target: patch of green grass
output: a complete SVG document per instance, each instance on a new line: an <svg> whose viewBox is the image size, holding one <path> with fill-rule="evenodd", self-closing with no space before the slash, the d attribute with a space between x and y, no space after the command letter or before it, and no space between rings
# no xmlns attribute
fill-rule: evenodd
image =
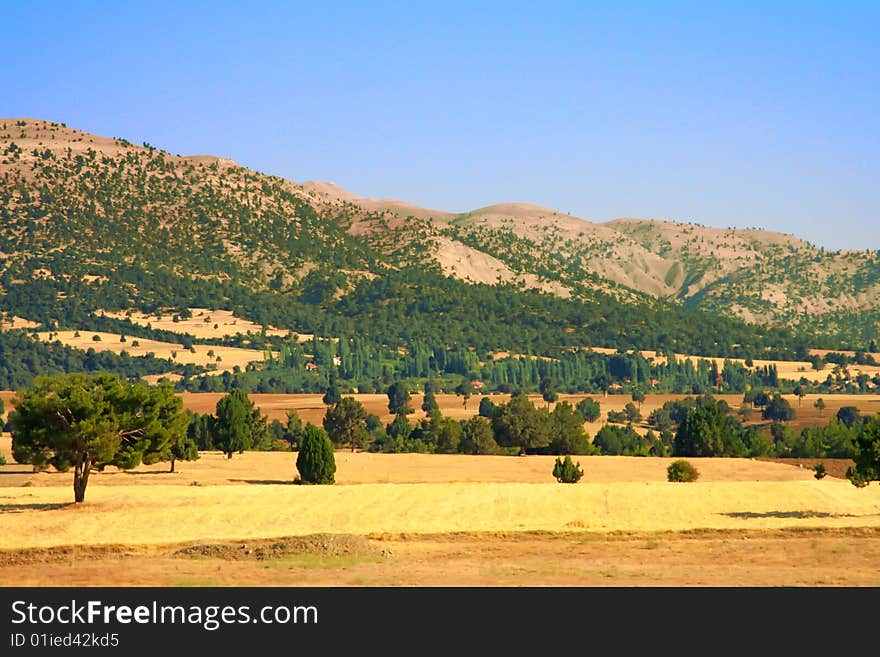
<svg viewBox="0 0 880 657"><path fill-rule="evenodd" d="M364 563L373 563L379 561L379 557L354 555L336 556L306 553L289 555L263 562L259 565L265 569L277 569L286 570L296 568L300 568L320 570L326 570L352 567Z"/></svg>
<svg viewBox="0 0 880 657"><path fill-rule="evenodd" d="M228 586L223 581L211 578L189 577L184 577L172 581L170 586L175 587L209 587Z"/></svg>

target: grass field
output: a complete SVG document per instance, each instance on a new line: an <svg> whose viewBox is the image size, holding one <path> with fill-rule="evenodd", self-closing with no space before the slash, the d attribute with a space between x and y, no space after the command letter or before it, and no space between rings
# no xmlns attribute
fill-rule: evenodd
<svg viewBox="0 0 880 657"><path fill-rule="evenodd" d="M554 585L880 585L880 485L859 489L840 478L814 479L808 467L747 459L692 459L702 475L694 484L674 484L664 481L669 459L625 457L578 457L586 474L577 485L559 485L551 477L553 457L476 457L460 455L387 455L338 451L336 486L294 486L294 452L246 453L228 460L217 452L205 452L197 462L181 462L173 475L163 463L123 473L112 468L92 476L84 505L72 505L71 473L35 473L15 463L0 467L0 576L9 585L85 584L118 585ZM291 403L306 415L320 410L311 396L254 396L265 412L282 414ZM865 410L880 402L877 398L838 399L828 396L827 420L835 406L855 402ZM465 410L459 398L448 396L462 415L477 411L473 398ZM186 399L189 406L213 403L207 395ZM59 583L56 568L44 564L55 564L72 574ZM385 398L376 395L366 401L377 410ZM9 455L9 436L0 439L0 452ZM649 397L642 411L663 402Z"/></svg>

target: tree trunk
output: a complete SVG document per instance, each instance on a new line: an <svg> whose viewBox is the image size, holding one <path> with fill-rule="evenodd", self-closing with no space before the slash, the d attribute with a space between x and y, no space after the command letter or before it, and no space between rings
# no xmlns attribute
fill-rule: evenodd
<svg viewBox="0 0 880 657"><path fill-rule="evenodd" d="M83 503L91 467L91 461L87 453L80 453L77 457L77 461L75 466L74 479L74 489L75 503Z"/></svg>
<svg viewBox="0 0 880 657"><path fill-rule="evenodd" d="M232 459L233 455L233 451L228 451L224 453L226 453L227 459Z"/></svg>
<svg viewBox="0 0 880 657"><path fill-rule="evenodd" d="M170 468L170 473L174 473L175 471L175 462L176 462L175 458L172 457L170 463L171 463Z"/></svg>

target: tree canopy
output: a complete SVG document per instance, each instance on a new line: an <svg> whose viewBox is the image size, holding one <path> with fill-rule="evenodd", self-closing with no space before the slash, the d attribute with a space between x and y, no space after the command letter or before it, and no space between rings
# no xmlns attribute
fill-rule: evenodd
<svg viewBox="0 0 880 657"><path fill-rule="evenodd" d="M780 394L775 394L764 407L762 411L762 415L763 419L768 419L777 422L785 422L795 418L795 412L787 400L785 400Z"/></svg>
<svg viewBox="0 0 880 657"><path fill-rule="evenodd" d="M170 447L186 436L189 419L182 409L182 401L168 384L152 388L140 383L126 382L111 374L63 374L36 378L33 388L19 391L15 408L10 417L13 435L13 453L16 461L40 467L52 466L62 471L74 468L74 498L77 503L83 502L91 468L101 470L109 464L128 470L142 463L152 463L168 456Z"/></svg>
<svg viewBox="0 0 880 657"><path fill-rule="evenodd" d="M216 405L215 441L216 447L225 453L230 460L235 452L242 453L263 443L268 439L268 430L267 419L252 402L244 391L236 389L220 399Z"/></svg>
<svg viewBox="0 0 880 657"><path fill-rule="evenodd" d="M856 438L853 453L854 466L848 469L846 474L852 483L858 487L865 487L872 481L880 481L880 418L876 417L864 421Z"/></svg>
<svg viewBox="0 0 880 657"><path fill-rule="evenodd" d="M405 415L413 412L410 403L411 397L408 389L403 382L397 381L388 387L386 393L388 397L389 401L388 407L391 414L398 415L402 414Z"/></svg>
<svg viewBox="0 0 880 657"><path fill-rule="evenodd" d="M337 445L349 445L352 451L363 447L366 441L367 433L365 420L367 415L366 411L362 403L353 397L344 397L329 407L323 420L323 426L333 443Z"/></svg>
<svg viewBox="0 0 880 657"><path fill-rule="evenodd" d="M550 442L550 415L546 409L539 409L524 395L515 395L505 404L499 407L497 414L492 420L492 425L497 443L505 447L517 447L524 450L549 447Z"/></svg>
<svg viewBox="0 0 880 657"><path fill-rule="evenodd" d="M710 397L701 397L693 408L689 409L675 436L673 450L674 456L740 456L745 454L746 450L743 440L743 431L740 423L728 415L729 407L724 401L717 401Z"/></svg>

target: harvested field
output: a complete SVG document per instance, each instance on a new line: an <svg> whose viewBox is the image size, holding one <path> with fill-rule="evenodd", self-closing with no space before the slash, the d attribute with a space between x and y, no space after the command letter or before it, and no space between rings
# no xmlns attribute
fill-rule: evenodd
<svg viewBox="0 0 880 657"><path fill-rule="evenodd" d="M163 463L124 472L111 468L92 474L84 505L72 505L71 473L33 473L30 467L11 463L0 468L0 576L8 585L311 585L318 586L426 585L823 586L880 586L880 485L860 489L833 475L817 481L809 464L745 459L691 459L702 474L696 483L675 484L664 481L669 458L578 457L586 476L576 485L557 485L551 475L553 456L499 457L453 455L338 453L336 486L292 486L296 454L289 452L248 452L229 460L217 452L205 452L196 462L179 462L173 475ZM265 412L280 418L291 405L318 422L324 410L319 395L252 396ZM865 410L880 402L876 397L826 397L825 421L838 406L854 403ZM219 395L185 395L186 405L211 411ZM440 401L462 415L477 412L474 398L464 410L461 399L449 394ZM388 411L384 394L363 399L374 412ZM74 565L62 583L45 564ZM622 407L629 396L599 398L604 413L611 402ZM652 396L643 406L643 413L670 397ZM0 438L0 452L9 457L9 435Z"/></svg>
<svg viewBox="0 0 880 657"><path fill-rule="evenodd" d="M243 369L251 362L260 362L264 360L264 354L261 350L211 345L194 345L192 351L184 348L181 344L164 342L132 336L127 336L124 343L119 334L96 331L78 331L66 330L52 333L52 341L59 341L63 344L77 349L86 350L92 347L96 351L111 351L118 354L125 350L130 356L142 356L152 353L155 357L168 359L181 364L192 364L202 366L215 366L218 373L238 366ZM50 333L45 331L38 334L42 341L50 340ZM100 338L96 342L95 335Z"/></svg>
<svg viewBox="0 0 880 657"><path fill-rule="evenodd" d="M171 475L158 466L139 468L130 473L108 469L92 476L85 505L71 505L70 473L27 473L21 465L1 466L0 511L7 531L0 537L0 549L103 544L148 545L180 542L268 538L319 533L372 534L376 533L681 531L697 529L766 529L792 527L880 527L880 487L856 488L847 481L828 477L818 482L807 468L747 459L691 459L701 471L701 480L690 485L665 482L667 459L626 457L580 457L586 476L579 485L558 485L551 476L553 457L474 457L455 455L390 455L337 452L337 486L291 486L296 464L293 453L277 452L238 455L229 461L218 453L207 453L197 462L180 464L180 471Z"/></svg>
<svg viewBox="0 0 880 657"><path fill-rule="evenodd" d="M784 395L796 411L796 418L787 424L797 431L806 426L825 425L844 406L856 406L863 415L874 415L880 412L880 395L872 394L859 395L851 394L817 395L811 393L800 400L795 395ZM322 401L323 394L267 394L255 393L248 396L269 418L284 422L288 410L295 409L304 422L321 425L327 407ZM585 424L585 428L592 437L603 426L610 410L621 411L631 400L630 394L610 394L604 398L602 394L559 394L559 400L574 404L587 397L595 399L601 406L601 417L595 422ZM437 394L436 398L443 414L456 419L467 419L477 414L481 395L473 395L465 408L462 397L451 394ZM218 401L226 393L196 393L180 392L185 408L198 413L214 413ZM349 394L361 402L369 413L379 416L383 423L390 423L394 416L388 412L388 397L384 394ZM641 413L644 418L668 401L679 400L693 395L671 394L648 394L641 406ZM411 423L426 416L420 409L423 396L415 393L412 397L411 408L416 409L409 417ZM726 401L735 412L742 406L742 394L722 394L715 397ZM497 405L506 403L511 396L504 394L490 394L489 398ZM0 397L6 402L7 410L12 408L13 391L0 391ZM540 395L534 394L528 397L537 406L547 406ZM751 420L747 424L760 424L760 409L754 409ZM822 412L812 405L820 396L827 406ZM633 427L644 434L650 428L645 424ZM262 352L243 349L251 354ZM556 404L549 404L551 411ZM205 349L197 345L196 350Z"/></svg>
<svg viewBox="0 0 880 657"><path fill-rule="evenodd" d="M491 483L506 484L529 483L539 484L553 483L552 469L556 457L535 455L526 457L422 454L378 454L362 452L336 451L337 483L343 485L387 483L396 484ZM122 472L112 467L91 475L90 486L169 486L191 485L194 480L204 486L287 484L294 479L296 452L247 452L228 459L220 451L202 452L198 461L176 463L176 473L170 473L166 462ZM749 459L703 458L694 460L700 472L700 482L784 482L813 480L813 472L808 468ZM666 469L673 459L656 457L637 457L575 456L585 470L585 480L595 483L666 482ZM72 480L70 474L52 471L33 473L31 466L11 463L0 467L0 490L11 487L68 487ZM9 437L0 440L0 452L9 455Z"/></svg>
<svg viewBox="0 0 880 657"><path fill-rule="evenodd" d="M744 530L748 529L880 527L880 487L858 489L845 481L827 478L821 481L664 483L658 482L581 483L577 485L510 483L367 484L320 487L268 483L245 486L89 486L86 505L71 505L72 491L67 487L4 488L0 493L0 511L4 526L0 549L107 544L144 545L180 542L258 539L321 533L391 533L628 531L653 532L716 529Z"/></svg>
<svg viewBox="0 0 880 657"><path fill-rule="evenodd" d="M219 338L241 334L261 334L263 326L235 315L231 310L213 310L205 308L190 308L191 317L174 320L174 311L168 311L162 314L147 314L135 311L127 312L103 312L108 317L129 320L133 323L157 329L189 334L196 338ZM272 327L266 327L267 335L288 336L289 331ZM311 339L311 335L294 334L302 340Z"/></svg>
<svg viewBox="0 0 880 657"><path fill-rule="evenodd" d="M826 425L842 406L853 405L865 416L880 413L880 395L858 395L848 394L820 395L810 394L799 400L795 395L784 395L796 411L796 418L788 424L797 432L804 426ZM320 424L326 411L321 394L250 394L250 398L271 419L284 420L289 409L296 409L302 420ZM630 394L610 394L606 397L600 394L559 394L559 402L566 401L574 405L583 398L591 397L601 405L601 417L595 422L585 424L586 431L592 436L606 423L608 410L621 411L631 400ZM450 394L437 394L436 398L443 414L456 419L467 419L477 414L481 396L473 395L465 408L462 397ZM393 417L388 410L388 397L383 394L351 394L363 404L368 412L379 416L383 423L390 423ZM199 413L213 412L223 393L182 393L185 407ZM694 396L678 394L648 394L640 407L643 419L666 402ZM734 411L740 410L743 394L722 394L715 397L726 401ZM510 394L492 394L488 397L497 405L509 402ZM420 409L423 395L412 395L411 408ZM537 406L547 406L540 395L534 394L528 397ZM760 409L754 409L751 420L747 424L760 424ZM411 422L426 417L422 410L417 410L409 416ZM827 407L821 412L812 405L820 396ZM649 429L647 423L633 427L642 434ZM548 406L552 411L555 403Z"/></svg>
<svg viewBox="0 0 880 657"><path fill-rule="evenodd" d="M6 316L0 316L0 331L15 329L27 329L36 328L41 325L37 322L16 316L4 317Z"/></svg>

